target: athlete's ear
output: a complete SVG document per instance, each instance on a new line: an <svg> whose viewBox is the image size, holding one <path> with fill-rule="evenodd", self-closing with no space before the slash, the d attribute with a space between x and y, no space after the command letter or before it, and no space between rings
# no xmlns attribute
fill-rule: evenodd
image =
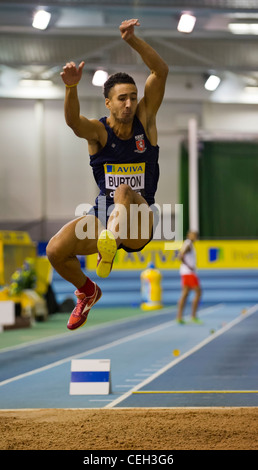
<svg viewBox="0 0 258 470"><path fill-rule="evenodd" d="M110 99L109 98L105 98L105 105L110 111Z"/></svg>

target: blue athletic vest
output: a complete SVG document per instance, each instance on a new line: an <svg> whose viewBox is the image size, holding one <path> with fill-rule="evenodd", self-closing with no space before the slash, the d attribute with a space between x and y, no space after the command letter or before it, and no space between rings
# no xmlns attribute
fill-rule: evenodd
<svg viewBox="0 0 258 470"><path fill-rule="evenodd" d="M133 134L132 138L125 140L120 140L106 122L106 117L99 119L104 125L107 131L108 136L106 146L95 154L90 156L90 162L95 180L100 190L99 196L106 196L108 205L113 204L113 197L115 189L122 183L128 184L134 190L140 193L145 199L149 205L154 204L159 176L159 166L158 162L159 154L159 147L151 145L145 133L143 126L138 118L135 116L133 124Z"/></svg>

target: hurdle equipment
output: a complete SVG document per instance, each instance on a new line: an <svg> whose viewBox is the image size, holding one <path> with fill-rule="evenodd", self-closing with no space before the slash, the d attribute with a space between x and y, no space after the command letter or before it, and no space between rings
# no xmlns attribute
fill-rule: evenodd
<svg viewBox="0 0 258 470"><path fill-rule="evenodd" d="M70 391L70 395L108 395L111 391L111 365L109 359L73 359L71 362L71 372Z"/></svg>

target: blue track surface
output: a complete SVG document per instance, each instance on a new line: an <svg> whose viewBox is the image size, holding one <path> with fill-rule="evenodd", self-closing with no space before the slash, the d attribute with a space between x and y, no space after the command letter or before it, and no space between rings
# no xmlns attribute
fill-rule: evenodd
<svg viewBox="0 0 258 470"><path fill-rule="evenodd" d="M258 270L252 269L240 270L242 269L209 270L201 269L198 273L203 291L202 300L203 304L220 302L229 303L258 303ZM141 303L140 280L140 271L116 271L114 270L107 279L101 279L97 277L96 273L92 271L88 273L92 280L98 283L103 293L98 305L103 307L116 305L121 306L139 305ZM161 270L162 278L163 300L164 305L172 305L177 303L181 290L181 282L179 274L177 270ZM64 280L54 271L52 286L58 302L62 302L69 297L74 298L74 289L72 285Z"/></svg>
<svg viewBox="0 0 258 470"><path fill-rule="evenodd" d="M176 309L169 308L153 313L143 314L136 318L92 328L85 327L76 332L28 345L0 351L0 409L59 408L147 407L258 406L258 395L257 390L258 360L257 330L258 326L258 305L220 303L200 309L200 317L203 321L202 325L191 324L179 325L175 322ZM112 389L109 395L70 396L71 358L111 359L111 369ZM180 350L180 356L173 356L173 350Z"/></svg>

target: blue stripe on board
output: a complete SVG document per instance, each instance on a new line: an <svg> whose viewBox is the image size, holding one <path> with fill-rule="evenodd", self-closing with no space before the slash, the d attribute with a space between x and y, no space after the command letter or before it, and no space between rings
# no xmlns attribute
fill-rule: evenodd
<svg viewBox="0 0 258 470"><path fill-rule="evenodd" d="M107 371L80 371L78 372L71 372L71 382L77 382L75 383L84 382L109 382L109 372Z"/></svg>

